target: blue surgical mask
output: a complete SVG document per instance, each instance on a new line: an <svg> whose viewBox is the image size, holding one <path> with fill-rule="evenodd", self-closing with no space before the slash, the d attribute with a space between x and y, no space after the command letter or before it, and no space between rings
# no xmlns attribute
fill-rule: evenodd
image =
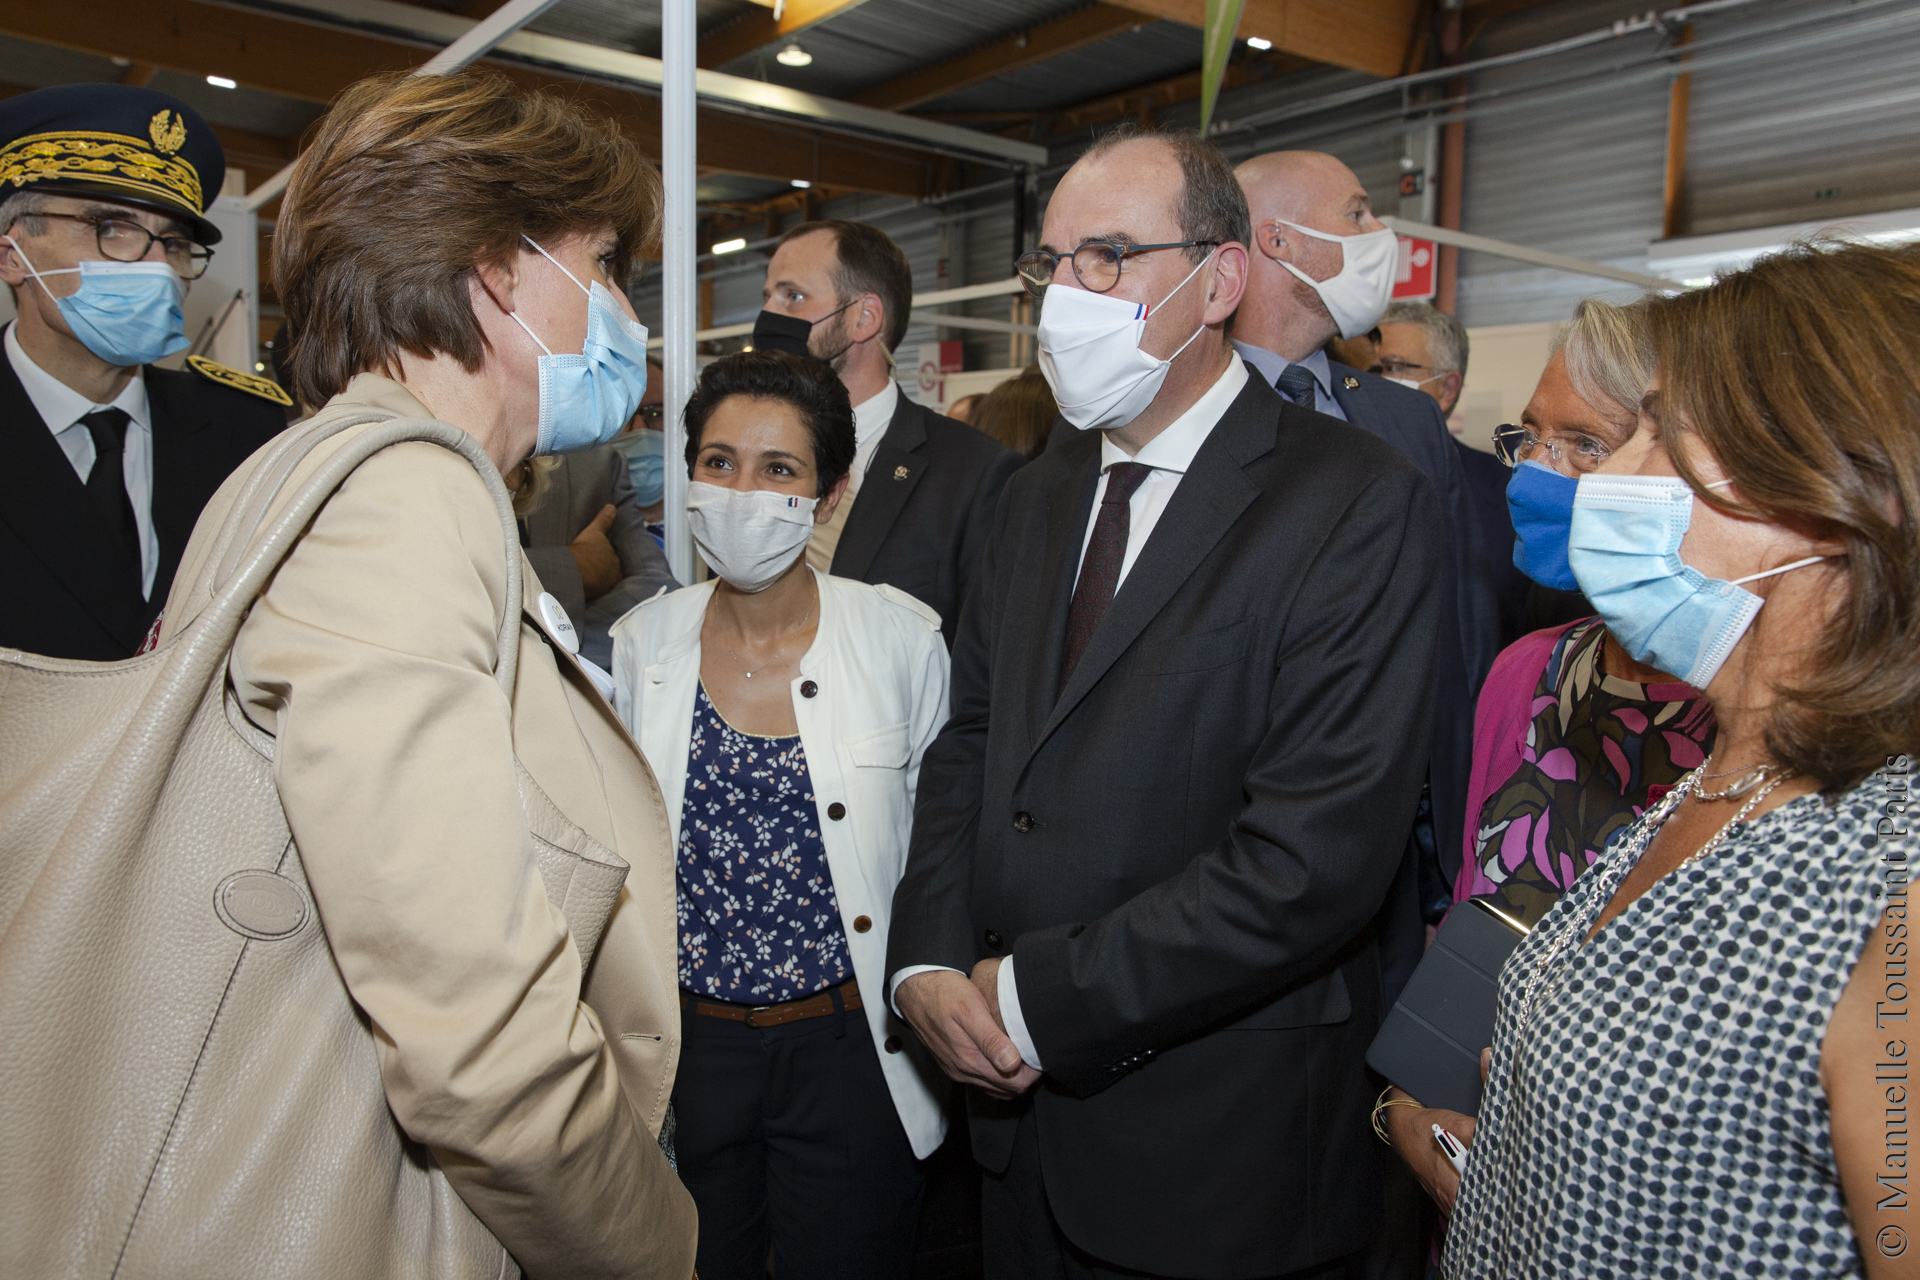
<svg viewBox="0 0 1920 1280"><path fill-rule="evenodd" d="M664 436L662 431L642 429L624 433L614 439L610 444L626 461L639 506L646 507L661 502L664 496Z"/></svg>
<svg viewBox="0 0 1920 1280"><path fill-rule="evenodd" d="M1814 556L1731 581L1711 579L1683 563L1678 550L1690 524L1695 493L1684 481L1669 476L1588 475L1579 481L1571 521L1569 556L1577 582L1616 640L1637 660L1703 690L1713 679L1765 602L1741 585L1810 565L1828 557Z"/></svg>
<svg viewBox="0 0 1920 1280"><path fill-rule="evenodd" d="M169 265L159 262L84 261L77 267L40 272L36 270L11 235L4 237L18 251L30 274L46 289L45 276L79 273L82 285L74 294L53 299L74 336L95 355L109 364L126 367L148 364L189 347L182 308L186 282Z"/></svg>
<svg viewBox="0 0 1920 1280"><path fill-rule="evenodd" d="M613 440L637 412L645 393L647 328L623 312L607 289L596 280L590 289L530 237L522 237L588 295L588 327L582 354L555 354L515 313L508 313L544 352L538 361L540 396L536 454L552 454L590 447Z"/></svg>
<svg viewBox="0 0 1920 1280"><path fill-rule="evenodd" d="M1578 482L1533 459L1526 459L1513 469L1506 493L1516 539L1513 551L1513 565L1530 579L1542 586L1570 592L1579 588L1568 559L1568 537Z"/></svg>

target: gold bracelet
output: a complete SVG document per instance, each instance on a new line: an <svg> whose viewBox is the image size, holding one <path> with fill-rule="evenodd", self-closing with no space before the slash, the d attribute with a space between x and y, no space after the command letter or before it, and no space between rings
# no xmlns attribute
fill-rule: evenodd
<svg viewBox="0 0 1920 1280"><path fill-rule="evenodd" d="M1406 1106L1419 1108L1422 1104L1410 1097L1400 1098L1392 1098L1388 1096L1396 1086L1389 1084L1379 1096L1371 1115L1371 1123L1376 1136L1385 1144L1391 1146L1393 1142L1383 1123L1382 1115L1386 1108L1393 1106Z"/></svg>

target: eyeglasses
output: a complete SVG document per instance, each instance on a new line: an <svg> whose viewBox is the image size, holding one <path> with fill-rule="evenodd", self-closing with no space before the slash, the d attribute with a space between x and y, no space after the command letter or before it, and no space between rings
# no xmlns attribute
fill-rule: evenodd
<svg viewBox="0 0 1920 1280"><path fill-rule="evenodd" d="M1088 291L1104 294L1118 286L1125 260L1136 255L1164 249L1219 246L1220 241L1189 241L1139 245L1093 240L1081 244L1069 256L1038 249L1027 252L1017 260L1016 269L1029 295L1037 301L1043 299L1061 261L1070 260L1076 280Z"/></svg>
<svg viewBox="0 0 1920 1280"><path fill-rule="evenodd" d="M637 411L637 416L643 427L654 429L662 429L664 418L664 404L643 404Z"/></svg>
<svg viewBox="0 0 1920 1280"><path fill-rule="evenodd" d="M36 218L51 218L93 225L99 251L105 258L122 262L136 262L145 258L155 242L160 243L166 263L185 280L199 279L207 269L214 251L180 235L152 233L133 219L42 212L22 216Z"/></svg>
<svg viewBox="0 0 1920 1280"><path fill-rule="evenodd" d="M1381 372L1386 376L1392 376L1411 373L1424 370L1431 371L1434 367L1430 365L1422 364L1391 358L1383 358L1380 363Z"/></svg>
<svg viewBox="0 0 1920 1280"><path fill-rule="evenodd" d="M1495 428L1493 435L1494 453L1506 466L1514 467L1543 450L1552 463L1568 462L1576 472L1586 473L1593 470L1611 455L1612 450L1592 437L1575 433L1539 437L1526 427L1513 424L1504 424Z"/></svg>

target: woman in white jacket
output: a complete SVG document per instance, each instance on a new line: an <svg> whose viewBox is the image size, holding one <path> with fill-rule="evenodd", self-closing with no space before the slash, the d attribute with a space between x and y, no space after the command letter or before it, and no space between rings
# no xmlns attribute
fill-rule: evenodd
<svg viewBox="0 0 1920 1280"><path fill-rule="evenodd" d="M699 1273L708 1280L764 1278L770 1245L782 1280L907 1275L925 1159L944 1138L940 1079L883 998L891 898L905 866L920 759L947 715L948 661L937 614L901 591L817 574L801 556L810 535L846 496L856 446L848 393L826 363L780 353L750 351L708 365L686 410L692 535L716 580L654 597L613 627L616 707L658 774L676 844L684 1045L674 1095L678 1167L700 1211Z"/></svg>

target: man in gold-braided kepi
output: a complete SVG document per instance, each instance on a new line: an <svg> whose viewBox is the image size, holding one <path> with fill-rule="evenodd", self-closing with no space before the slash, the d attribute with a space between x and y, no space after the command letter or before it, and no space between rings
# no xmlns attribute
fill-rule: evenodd
<svg viewBox="0 0 1920 1280"><path fill-rule="evenodd" d="M286 426L287 397L274 383L196 357L180 372L153 367L153 362L188 348L181 303L191 282L204 272L221 232L203 215L225 179L224 152L212 129L192 108L162 93L120 84L78 84L35 90L0 102L0 278L12 292L18 316L0 340L0 462L8 478L6 501L0 501L0 580L8 584L8 606L0 612L0 647L90 660L117 660L137 653L164 601L183 549L203 505L237 464Z"/></svg>

